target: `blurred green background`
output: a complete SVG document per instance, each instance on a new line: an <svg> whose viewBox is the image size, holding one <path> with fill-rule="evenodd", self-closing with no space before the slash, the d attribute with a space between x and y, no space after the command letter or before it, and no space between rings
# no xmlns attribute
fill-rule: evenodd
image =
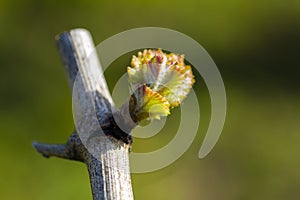
<svg viewBox="0 0 300 200"><path fill-rule="evenodd" d="M132 175L135 199L157 199L254 200L266 199L279 200L285 199L294 200L300 199L300 124L299 66L300 26L300 1L292 0L283 1L275 0L264 1L258 0L249 1L235 0L223 1L219 0L201 1L197 0L149 1L95 1L91 0L55 1L26 0L20 1L0 0L0 132L1 136L0 145L0 199L48 200L53 199L91 199L91 195L87 171L84 164L56 158L44 159L30 145L34 141L61 143L66 141L73 128L71 98L66 77L55 43L54 36L62 31L80 27L90 29L96 44L123 30L139 27L150 26L170 28L186 34L199 42L210 54L219 68L224 80L228 97L228 110L226 123L221 137L213 151L204 160L199 160L197 155L209 122L210 114L210 104L206 86L199 74L195 74L197 81L194 87L197 91L201 110L201 120L197 138L185 154L171 166L152 173ZM178 121L179 109L175 109L167 121L166 128L149 140L136 139L134 145L134 151L147 151L159 148L171 140L177 127L172 125ZM125 67L129 64L130 55L126 54L114 62L106 72L108 83L111 90L118 79L125 71Z"/></svg>

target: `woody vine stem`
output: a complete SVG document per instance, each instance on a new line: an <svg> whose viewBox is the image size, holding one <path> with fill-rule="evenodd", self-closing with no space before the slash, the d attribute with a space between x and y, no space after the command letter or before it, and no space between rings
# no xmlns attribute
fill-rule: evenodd
<svg viewBox="0 0 300 200"><path fill-rule="evenodd" d="M34 148L46 158L52 157L56 157L83 162L87 165L92 191L93 200L129 200L133 199L133 195L131 183L129 161L129 155L132 143L132 139L130 135L130 131L143 120L156 119L160 119L160 117L169 115L171 109L179 105L189 92L194 82L194 78L190 66L185 66L183 55L167 54L159 50L145 50L132 58L131 65L127 70L129 77L129 84L131 95L127 102L122 105L120 109L116 109L108 89L107 84L102 72L95 49L92 39L88 31L83 29L75 29L61 34L57 36L58 49L61 55L68 77L70 87L83 114L75 115L75 129L65 144L46 144L35 142L33 144ZM86 138L80 136L91 131L91 126L95 134L89 136L88 140L92 140L93 147L97 150L97 154L94 154L89 145L86 145ZM95 70L99 76L95 76ZM97 122L94 121L95 117Z"/></svg>

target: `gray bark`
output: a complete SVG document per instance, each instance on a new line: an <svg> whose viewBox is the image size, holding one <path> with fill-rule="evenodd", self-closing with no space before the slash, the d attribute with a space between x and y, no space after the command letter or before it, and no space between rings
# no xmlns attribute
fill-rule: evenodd
<svg viewBox="0 0 300 200"><path fill-rule="evenodd" d="M131 136L119 129L114 120L112 114L115 110L113 101L107 88L107 85L102 73L97 56L94 50L95 48L89 32L83 29L76 29L61 34L56 38L58 46L69 80L69 84L74 96L78 98L77 101L83 110L84 114L75 114L76 122L76 129L69 138L66 144L45 144L34 142L33 145L37 151L47 158L53 156L82 162L86 163L88 169L92 191L93 200L129 200L133 199L133 194L131 184L129 161L129 153L131 145ZM96 154L90 151L89 145L97 145ZM81 134L91 130L95 132L96 136L87 134L86 136ZM104 134L101 134L97 128L100 124ZM78 84L73 91L74 83ZM134 125L128 129L132 129ZM89 143L90 139L93 142ZM75 83L76 78L78 79Z"/></svg>

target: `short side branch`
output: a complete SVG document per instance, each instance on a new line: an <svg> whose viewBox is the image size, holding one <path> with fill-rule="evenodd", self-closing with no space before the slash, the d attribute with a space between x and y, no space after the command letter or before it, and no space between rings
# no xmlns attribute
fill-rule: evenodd
<svg viewBox="0 0 300 200"><path fill-rule="evenodd" d="M33 142L33 145L35 149L45 157L48 158L53 156L63 158L69 159L70 157L70 155L68 153L67 146L63 144L46 144L35 142Z"/></svg>
<svg viewBox="0 0 300 200"><path fill-rule="evenodd" d="M33 142L33 147L46 158L53 157L65 158L66 159L79 161L83 162L82 154L78 151L82 151L84 147L81 143L80 139L77 134L78 133L72 133L67 143L65 144L46 144L37 142Z"/></svg>

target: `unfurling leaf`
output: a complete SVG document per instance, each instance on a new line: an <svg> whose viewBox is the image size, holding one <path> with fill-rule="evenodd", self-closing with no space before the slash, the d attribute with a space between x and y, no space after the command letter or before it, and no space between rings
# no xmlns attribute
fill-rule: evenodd
<svg viewBox="0 0 300 200"><path fill-rule="evenodd" d="M131 97L130 104L128 104L134 108L135 108L131 114L136 119L132 119L135 121L139 121L143 119L146 119L150 117L156 119L160 119L160 116L166 116L170 113L169 109L170 105L166 98L160 95L159 93L155 92L145 85L145 84L143 85L137 89Z"/></svg>
<svg viewBox="0 0 300 200"><path fill-rule="evenodd" d="M194 82L194 77L190 66L184 64L184 56L175 54L173 53L167 54L160 50L144 50L143 52L139 52L137 56L133 56L131 62L131 67L127 67L127 71L129 76L129 83L132 94L129 106L130 113L134 121L137 122L149 118L160 119L160 116L166 116L171 113L169 109L179 105L188 94Z"/></svg>

